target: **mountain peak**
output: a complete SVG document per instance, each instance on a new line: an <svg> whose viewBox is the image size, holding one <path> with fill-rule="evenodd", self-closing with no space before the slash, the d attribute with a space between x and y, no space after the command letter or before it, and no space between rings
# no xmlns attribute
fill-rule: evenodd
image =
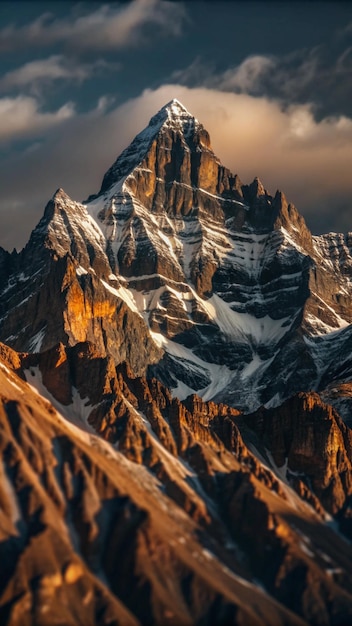
<svg viewBox="0 0 352 626"><path fill-rule="evenodd" d="M62 189L61 187L57 189L52 198L54 201L57 200L67 200L67 199L71 200L67 193L65 192L63 188Z"/></svg>
<svg viewBox="0 0 352 626"><path fill-rule="evenodd" d="M152 143L156 138L164 136L165 133L171 132L182 136L187 140L196 132L204 128L193 115L178 100L174 98L163 106L150 120L149 124L135 137L131 143L121 154L105 175L103 181L99 194L103 193L115 183L131 172L143 159L147 153ZM97 196L90 196L89 200L93 199Z"/></svg>
<svg viewBox="0 0 352 626"><path fill-rule="evenodd" d="M174 116L184 115L185 114L191 117L193 117L192 115L180 101L175 98L173 98L173 99L163 106L160 111L164 111L164 110L168 113Z"/></svg>
<svg viewBox="0 0 352 626"><path fill-rule="evenodd" d="M165 125L168 127L173 126L181 127L188 126L190 122L194 125L196 121L195 117L191 114L181 102L174 98L163 106L151 119L147 128L153 127L158 127L158 129Z"/></svg>
<svg viewBox="0 0 352 626"><path fill-rule="evenodd" d="M266 195L265 194L265 190L264 186L258 176L256 176L253 181L250 185L250 188L256 196Z"/></svg>

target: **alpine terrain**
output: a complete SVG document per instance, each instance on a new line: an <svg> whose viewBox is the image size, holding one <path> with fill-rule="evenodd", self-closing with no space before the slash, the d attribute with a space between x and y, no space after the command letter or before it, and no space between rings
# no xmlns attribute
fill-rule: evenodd
<svg viewBox="0 0 352 626"><path fill-rule="evenodd" d="M0 250L0 624L12 626L133 626L213 626L350 625L352 614L352 233L313 236L296 208L279 190L272 196L257 178L247 185L220 163L213 151L207 130L175 99L161 109L108 169L98 192L79 204L58 188L22 252Z"/></svg>

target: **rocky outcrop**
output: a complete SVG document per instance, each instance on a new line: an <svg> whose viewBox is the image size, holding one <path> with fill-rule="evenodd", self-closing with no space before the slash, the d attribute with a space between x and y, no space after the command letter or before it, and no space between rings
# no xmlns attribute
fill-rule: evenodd
<svg viewBox="0 0 352 626"><path fill-rule="evenodd" d="M111 281L112 271L105 250L105 239L83 206L70 200L63 190L58 190L47 206L44 215L21 254L18 263L19 270L10 276L0 304L2 318L0 323L1 335L11 347L31 352L38 352L54 346L59 340L66 345L72 345L82 341L92 341L102 353L111 354L117 363L128 360L136 372L142 373L148 365L159 359L162 353L154 344L143 320L136 310L132 311L119 292L121 284L115 275Z"/></svg>
<svg viewBox="0 0 352 626"><path fill-rule="evenodd" d="M99 353L92 344L80 343L73 347L58 346L40 354L21 354L2 348L7 369L0 368L2 396L0 443L5 471L0 497L3 514L1 525L7 553L4 577L10 582L0 593L0 612L9 623L18 624L18 612L32 611L38 623L44 590L50 589L50 601L42 624L48 624L60 601L78 603L78 593L87 594L87 623L111 619L125 623L136 618L144 625L152 614L153 623L164 625L165 611L173 613L175 624L193 623L206 615L220 623L240 623L240 612L252 623L247 606L257 603L257 622L267 624L269 614L276 623L338 624L352 612L351 575L352 551L342 538L325 524L326 514L317 498L343 521L343 531L348 532L348 491L340 509L338 483L347 485L351 452L350 432L331 408L323 404L316 395L301 394L290 406L245 417L229 407L205 401L194 394L181 403L158 380L136 377L128 365L116 366L112 358ZM32 392L14 371L19 371L54 403L54 407ZM12 589L22 588L27 605L20 604ZM253 577L267 588L264 596L251 582ZM21 540L8 543L13 524ZM288 456L286 477L276 468ZM207 594L200 607L194 599L195 594ZM100 581L103 573L109 584L109 592ZM89 434L93 429L111 444ZM252 598L244 603L243 594L246 589ZM171 592L165 570L174 582ZM59 547L52 560L51 544ZM290 489L290 472L297 495ZM36 559L35 553L49 556ZM76 624L75 614L68 623Z"/></svg>
<svg viewBox="0 0 352 626"><path fill-rule="evenodd" d="M0 284L4 285L8 283L9 278L14 270L16 266L17 258L17 252L14 250L12 254L0 247Z"/></svg>
<svg viewBox="0 0 352 626"><path fill-rule="evenodd" d="M335 408L346 424L350 429L352 426L352 415L351 411L352 393L352 382L338 382L332 381L326 385L322 384L323 391L319 394L324 403L329 404ZM347 374L347 380L349 377Z"/></svg>
<svg viewBox="0 0 352 626"><path fill-rule="evenodd" d="M269 410L262 408L252 415L246 417L246 422L257 434L265 447L269 451L276 466L284 469L286 479L304 496L301 485L302 481L319 499L324 508L334 515L341 517L348 513L352 492L352 432L341 419L337 412L330 405L323 403L318 394L312 393L301 393L284 402L280 407Z"/></svg>
<svg viewBox="0 0 352 626"><path fill-rule="evenodd" d="M203 401L200 397L192 395L184 403L172 397L169 390L158 381L135 376L130 368L125 365L116 368L111 358L100 355L92 344L80 344L68 349L61 344L54 349L37 355L23 355L22 364L28 381L33 383L36 366L40 373L40 385L44 382L43 394L46 388L50 398L58 402L58 408L68 419L84 429L89 428L114 445L132 461L147 466L163 484L167 494L206 526L213 523L211 514L196 490L190 488L187 476L189 470L179 464L179 457L204 481L204 487L211 497L218 498L213 480L214 474L221 470L227 472L230 468L246 472L250 471L263 484L285 499L285 494L275 476L260 463L245 445L236 422L240 412L227 406Z"/></svg>
<svg viewBox="0 0 352 626"><path fill-rule="evenodd" d="M246 553L255 574L261 580L265 579L265 588L292 611L302 616L308 624L347 624L351 617L351 609L345 594L349 592L351 582L348 577L341 577L327 557L326 548L334 540L328 529L317 526L313 527L297 514L290 512L285 504L278 509L269 504L267 495L260 489L254 477L250 475L227 474L219 484L223 506L223 514L229 520L234 536ZM350 545L346 543L340 545L340 549L349 551ZM316 575L321 567L326 575L322 577ZM342 588L338 592L336 584L342 584Z"/></svg>
<svg viewBox="0 0 352 626"><path fill-rule="evenodd" d="M23 355L18 353L10 348L6 345L0 342L0 362L4 368L9 368L15 372L20 376L23 377L22 365L23 365Z"/></svg>
<svg viewBox="0 0 352 626"><path fill-rule="evenodd" d="M310 333L313 327L317 325L320 331L324 332L324 324L331 329L335 330L352 323L351 308L351 300L352 252L352 237L351 233L344 234L330 233L329 234L313 237L314 250L312 254L315 263L310 272L310 290L311 296L306 304L304 314L304 325Z"/></svg>
<svg viewBox="0 0 352 626"><path fill-rule="evenodd" d="M194 418L194 440L184 452L191 464L203 458L206 468L213 453L214 458L211 476L199 472L200 487L189 485L190 492L203 500L209 519L198 517L190 496L178 489L181 481L176 479L178 460L168 467L174 478L165 494L156 480L143 468L131 462L93 435L88 435L68 424L49 403L38 396L19 378L0 369L0 382L3 393L0 403L1 499L1 540L0 615L3 624L51 624L58 614L69 624L79 624L84 618L87 624L164 624L166 619L174 624L189 624L207 620L222 624L340 624L342 615L349 620L352 608L352 597L349 592L352 555L350 548L308 509L301 509L298 501L292 506L282 487L276 493L244 465L245 455L251 456L242 441L234 455L216 443L216 438L206 440L199 428L221 416L237 420L235 413L193 396L178 412L185 428L191 429L191 417L199 416L200 425ZM134 396L144 407L152 397L161 412L171 400L158 381L135 379ZM91 366L96 375L98 366L89 346L81 346L71 358L87 358L86 375ZM109 369L100 363L101 381L111 379ZM267 591L263 593L252 581L253 575L264 583ZM126 385L127 371L119 371L117 378ZM46 366L54 362L52 353L45 355ZM332 573L326 572L327 558ZM64 355L60 346L56 353Z"/></svg>

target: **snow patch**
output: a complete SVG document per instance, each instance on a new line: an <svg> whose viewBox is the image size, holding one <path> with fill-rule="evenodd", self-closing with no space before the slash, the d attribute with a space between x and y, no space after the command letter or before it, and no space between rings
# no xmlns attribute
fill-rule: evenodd
<svg viewBox="0 0 352 626"><path fill-rule="evenodd" d="M0 459L0 462L2 466L2 470L1 474L2 480L2 486L7 496L11 509L11 520L14 525L22 520L22 515L18 500L17 495L12 483L9 478L6 471L6 467L2 459Z"/></svg>
<svg viewBox="0 0 352 626"><path fill-rule="evenodd" d="M43 328L35 334L32 338L29 343L29 351L32 352L40 352L41 347L45 336L46 330L46 328Z"/></svg>
<svg viewBox="0 0 352 626"><path fill-rule="evenodd" d="M31 388L41 396L47 399L60 414L64 417L66 422L76 427L81 431L88 433L95 433L94 429L88 424L88 416L94 407L89 404L89 398L82 399L75 388L72 389L72 403L68 405L64 405L55 399L42 382L42 375L39 367L31 367L30 369L25 371L26 379Z"/></svg>
<svg viewBox="0 0 352 626"><path fill-rule="evenodd" d="M192 350L167 338L159 332L149 331L152 337L157 346L163 349L169 354L187 363L188 368L193 366L197 372L207 376L212 382L204 388L200 389L191 389L186 386L181 388L182 392L187 391L191 393L196 393L202 397L205 401L209 400L215 396L218 392L226 388L231 382L235 374L227 366L210 363L204 361L195 355ZM177 395L175 391L174 389L174 395Z"/></svg>
<svg viewBox="0 0 352 626"><path fill-rule="evenodd" d="M79 276L83 275L88 274L87 270L80 265L76 270L76 274Z"/></svg>
<svg viewBox="0 0 352 626"><path fill-rule="evenodd" d="M262 344L276 344L290 329L293 322L292 318L287 317L276 320L267 315L261 318L257 318L247 313L239 313L235 311L217 295L213 294L211 298L206 301L198 299L203 309L207 311L209 318L214 321L225 335L238 339L248 340L255 345Z"/></svg>
<svg viewBox="0 0 352 626"><path fill-rule="evenodd" d="M132 292L124 287L120 286L119 288L115 288L110 285L101 278L101 282L108 291L117 297L123 300L133 312L138 314L141 317L143 317L136 305Z"/></svg>

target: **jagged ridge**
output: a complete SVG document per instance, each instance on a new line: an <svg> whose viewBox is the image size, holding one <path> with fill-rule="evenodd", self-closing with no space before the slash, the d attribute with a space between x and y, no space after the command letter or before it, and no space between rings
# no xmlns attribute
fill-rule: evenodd
<svg viewBox="0 0 352 626"><path fill-rule="evenodd" d="M3 393L0 404L0 444L5 471L0 492L4 552L0 596L0 616L7 624L50 624L58 613L70 624L86 623L147 624L151 618L153 623L163 625L167 616L175 625L215 619L216 623L287 624L337 624L351 616L351 547L323 523L324 515L307 486L305 495L319 513L299 501L292 491L247 449L236 424L238 412L191 397L184 405L174 400L158 382L133 377L126 369L114 368L112 361L96 352L90 344L67 349L62 346L41 355L19 355L1 347L0 381ZM72 401L76 392L84 402L112 398L112 388L116 402L113 408L115 422L124 422L122 429L102 431L93 409L88 421L109 438L120 443L118 452L98 438L69 424L73 417L82 421L81 407ZM65 420L52 405L38 396L12 371L12 367L40 389L44 380L52 399L59 397L62 412L73 407ZM293 596L287 593L298 574L301 581ZM120 409L119 398L135 419L125 418ZM64 606L80 606L82 597L86 599L79 615ZM158 481L135 462L147 465ZM258 579L265 585L266 593L257 588ZM10 541L13 533L17 533L17 542ZM313 410L314 397L307 409Z"/></svg>
<svg viewBox="0 0 352 626"><path fill-rule="evenodd" d="M119 363L126 359L142 373L152 366L151 372L174 389L180 399L195 391L205 399L223 400L235 407L251 412L262 403L277 404L294 392L313 389L320 390L341 375L332 357L331 344L343 350L343 382L347 382L351 372L349 355L343 346L350 333L352 259L350 237L339 235L312 237L299 213L280 191L271 197L257 178L247 186L222 165L213 152L207 130L179 103L173 100L160 110L109 170L99 193L84 206L71 201L61 190L54 197L24 251L17 257L2 253L0 267L4 277L0 326L0 337L15 348L36 350L49 348L59 340L71 345L81 340L93 340ZM120 320L126 316L134 322L129 325L143 350L138 359L129 341L130 331L121 334ZM57 283L64 294L54 306L54 320L48 313L48 291L57 301Z"/></svg>
<svg viewBox="0 0 352 626"><path fill-rule="evenodd" d="M339 624L351 621L351 546L327 524L333 515L340 530L351 537L350 508L352 485L351 432L326 400L339 404L340 389L344 389L344 415L348 415L351 372L351 237L339 235L312 237L299 213L280 191L270 196L258 178L246 186L219 162L212 149L207 131L181 104L174 100L163 108L108 170L99 193L84 204L74 202L59 188L21 254L0 252L1 302L0 336L25 355L0 346L0 439L2 480L0 490L3 566L0 590L0 617L13 626L26 616L28 623L51 624L61 604L84 605L83 619L88 623L146 623L146 614L154 624L232 623ZM73 612L63 614L67 623L77 624L82 618ZM25 379L40 392L42 399L30 390Z"/></svg>

